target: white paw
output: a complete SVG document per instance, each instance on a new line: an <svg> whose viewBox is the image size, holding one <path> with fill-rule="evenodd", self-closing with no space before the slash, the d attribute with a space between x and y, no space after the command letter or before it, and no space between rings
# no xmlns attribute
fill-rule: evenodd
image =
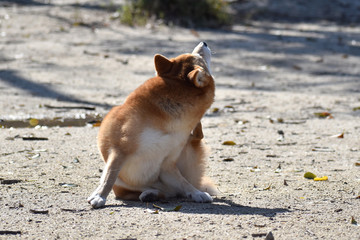
<svg viewBox="0 0 360 240"><path fill-rule="evenodd" d="M106 198L101 196L98 194L94 194L90 196L87 200L90 205L94 208L100 208L104 206L106 201Z"/></svg>
<svg viewBox="0 0 360 240"><path fill-rule="evenodd" d="M190 193L188 194L188 198L192 199L194 202L203 203L211 203L213 200L211 196L206 192L197 191L197 192Z"/></svg>

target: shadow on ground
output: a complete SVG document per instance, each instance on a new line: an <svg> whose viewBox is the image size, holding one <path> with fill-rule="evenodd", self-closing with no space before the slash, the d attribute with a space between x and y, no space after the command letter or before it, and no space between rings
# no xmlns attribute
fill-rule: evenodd
<svg viewBox="0 0 360 240"><path fill-rule="evenodd" d="M183 202L178 202L176 201L172 202L159 203L155 202L154 204L158 205L166 209L170 209L175 207L177 204L182 206L179 212L183 213L194 214L204 214L227 215L259 215L267 217L274 217L278 214L283 213L290 212L291 210L284 208L266 208L246 206L235 203L230 200L218 199L214 199L214 203L209 203L201 204L203 203ZM157 210L154 208L152 203L146 203L134 201L122 201L122 204L116 205L106 205L105 208L139 208L150 209Z"/></svg>
<svg viewBox="0 0 360 240"><path fill-rule="evenodd" d="M34 82L19 75L17 71L13 70L0 70L0 81L15 88L20 89L33 95L39 97L46 98L55 99L59 101L91 105L100 107L109 108L113 106L106 104L83 100L72 96L67 95L56 90L49 86L42 84Z"/></svg>

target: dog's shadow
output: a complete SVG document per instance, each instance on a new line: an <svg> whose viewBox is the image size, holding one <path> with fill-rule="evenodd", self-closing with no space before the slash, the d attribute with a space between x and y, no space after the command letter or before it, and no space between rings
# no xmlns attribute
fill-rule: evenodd
<svg viewBox="0 0 360 240"><path fill-rule="evenodd" d="M170 211L176 207L181 205L179 212L183 213L196 214L204 214L227 215L261 215L267 217L275 217L276 214L290 212L290 210L286 208L276 208L256 207L246 206L235 203L231 200L214 198L213 203L196 203L185 200L181 201L177 200L172 200L164 202L145 203L136 201L121 201L122 203L118 205L106 205L105 208L140 208L156 210L157 209L154 205L161 207Z"/></svg>

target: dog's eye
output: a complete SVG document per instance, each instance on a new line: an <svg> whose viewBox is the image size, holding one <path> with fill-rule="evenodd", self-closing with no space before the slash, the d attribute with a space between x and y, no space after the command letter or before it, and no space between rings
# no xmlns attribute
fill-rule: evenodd
<svg viewBox="0 0 360 240"><path fill-rule="evenodd" d="M194 66L190 66L186 68L185 71L186 75L195 69L195 67Z"/></svg>

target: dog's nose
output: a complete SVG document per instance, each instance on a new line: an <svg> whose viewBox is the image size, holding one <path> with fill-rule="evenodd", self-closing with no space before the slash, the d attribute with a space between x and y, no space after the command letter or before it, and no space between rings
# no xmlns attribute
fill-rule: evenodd
<svg viewBox="0 0 360 240"><path fill-rule="evenodd" d="M207 47L208 46L206 42L202 42L205 47Z"/></svg>

